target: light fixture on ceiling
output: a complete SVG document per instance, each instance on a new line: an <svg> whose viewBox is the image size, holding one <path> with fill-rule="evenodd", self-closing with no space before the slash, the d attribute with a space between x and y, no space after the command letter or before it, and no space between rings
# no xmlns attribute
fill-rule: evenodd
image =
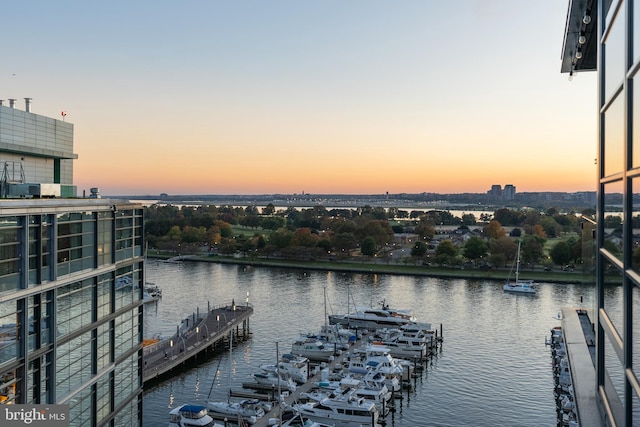
<svg viewBox="0 0 640 427"><path fill-rule="evenodd" d="M583 55L580 49L577 49L575 54L575 58L579 60L582 59Z"/></svg>
<svg viewBox="0 0 640 427"><path fill-rule="evenodd" d="M582 45L586 43L586 37L584 31L581 31L578 38L578 42L581 46Z"/></svg>
<svg viewBox="0 0 640 427"><path fill-rule="evenodd" d="M589 25L591 22L590 9L587 9L583 17L582 21L585 25Z"/></svg>

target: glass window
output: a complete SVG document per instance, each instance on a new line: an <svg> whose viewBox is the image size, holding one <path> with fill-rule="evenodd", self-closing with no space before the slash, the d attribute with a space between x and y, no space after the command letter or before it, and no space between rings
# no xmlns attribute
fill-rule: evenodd
<svg viewBox="0 0 640 427"><path fill-rule="evenodd" d="M59 275L64 275L95 267L95 244L96 240L95 235L96 231L95 226L96 222L92 213L84 213L74 212L72 213L63 214L58 217L58 250L57 254L58 270Z"/></svg>
<svg viewBox="0 0 640 427"><path fill-rule="evenodd" d="M111 403L111 397L112 379L111 374L106 376L105 376L98 381L96 389L96 420L99 425L102 420L108 417L110 413Z"/></svg>
<svg viewBox="0 0 640 427"><path fill-rule="evenodd" d="M632 292L632 324L634 325L634 329L640 325L640 289L638 286L634 286ZM640 374L640 334L634 331L634 337L632 363L633 369L636 375Z"/></svg>
<svg viewBox="0 0 640 427"><path fill-rule="evenodd" d="M21 255L20 234L22 228L18 217L2 217L0 220L0 293L13 290L20 288L20 259Z"/></svg>
<svg viewBox="0 0 640 427"><path fill-rule="evenodd" d="M605 260L604 264L605 268L604 275L605 275L604 298L604 307L609 317L621 338L624 336L623 303L624 296L622 282L622 271L613 264Z"/></svg>
<svg viewBox="0 0 640 427"><path fill-rule="evenodd" d="M610 341L609 337L604 334L604 354L605 370L611 381L609 382L605 381L604 387L609 400L614 401L623 399L625 381L623 365L622 364ZM620 415L622 414L617 414L614 412L615 415ZM619 422L622 420L616 420ZM618 425L623 425L623 423Z"/></svg>
<svg viewBox="0 0 640 427"><path fill-rule="evenodd" d="M93 279L87 279L81 282L76 282L59 288L58 290L56 307L57 311L56 320L59 333L63 335L68 334L92 323L94 319L93 312Z"/></svg>
<svg viewBox="0 0 640 427"><path fill-rule="evenodd" d="M608 176L621 172L624 168L624 106L623 102L624 98L623 94L620 94L604 113L604 135L605 139L604 156L604 175Z"/></svg>
<svg viewBox="0 0 640 427"><path fill-rule="evenodd" d="M623 205L623 188L622 181L617 181L605 185L603 194L604 200L604 210L603 214L604 220L604 248L608 250L611 254L619 259L622 259L623 241L622 225L623 221L623 215L622 211Z"/></svg>
<svg viewBox="0 0 640 427"><path fill-rule="evenodd" d="M93 405L94 385L83 390L70 401L69 412L69 427L90 427L94 425L93 418L94 410Z"/></svg>
<svg viewBox="0 0 640 427"><path fill-rule="evenodd" d="M64 344L59 344L56 359L56 399L60 400L71 393L74 392L89 380L92 376L94 372L94 368L91 362L92 337L92 332L90 331Z"/></svg>
<svg viewBox="0 0 640 427"><path fill-rule="evenodd" d="M9 362L14 361L18 355L19 320L20 318L16 303L15 301L10 301L8 302L0 303L0 365Z"/></svg>
<svg viewBox="0 0 640 427"><path fill-rule="evenodd" d="M619 88L623 81L625 74L625 42L624 38L625 34L625 6L623 3L618 9L618 13L611 24L609 33L603 44L603 51L605 66L605 97L608 101L615 91Z"/></svg>
<svg viewBox="0 0 640 427"><path fill-rule="evenodd" d="M636 72L632 79L633 89L633 97L632 101L634 106L632 109L632 115L631 148L632 168L640 168L640 73ZM640 7L636 8L640 11ZM635 188L635 192L639 191ZM640 6L640 3L637 5ZM638 25L640 25L639 21Z"/></svg>

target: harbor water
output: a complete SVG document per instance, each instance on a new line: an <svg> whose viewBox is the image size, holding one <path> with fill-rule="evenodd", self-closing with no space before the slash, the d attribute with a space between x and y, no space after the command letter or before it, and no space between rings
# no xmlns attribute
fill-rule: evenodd
<svg viewBox="0 0 640 427"><path fill-rule="evenodd" d="M240 389L243 382L252 382L251 374L260 372L260 364L275 363L277 348L280 355L290 351L292 341L302 333L318 332L327 314L347 312L347 300L359 306L378 306L384 299L392 308L412 308L418 320L443 328L444 341L442 347L402 400L395 399L395 411L386 417L387 426L553 426L557 424L550 351L544 342L551 328L560 324L556 316L562 306L593 307L594 290L588 285L540 283L536 296L505 294L499 281L428 278L424 277L308 271L207 263L166 263L150 260L147 265L147 280L161 287L164 295L160 301L144 305L144 338L160 334L168 337L174 334L181 321L199 309L231 302L245 303L247 296L255 311L250 320L252 338L215 355L211 360L146 389L143 400L144 427L166 426L170 409L184 403L207 405L207 401L227 400L229 389ZM612 294L611 301L621 300ZM611 293L622 292L617 287Z"/></svg>

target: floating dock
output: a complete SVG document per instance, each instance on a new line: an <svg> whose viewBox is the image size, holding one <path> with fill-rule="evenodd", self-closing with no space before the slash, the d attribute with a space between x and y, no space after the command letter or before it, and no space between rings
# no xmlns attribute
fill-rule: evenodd
<svg viewBox="0 0 640 427"><path fill-rule="evenodd" d="M168 339L156 340L145 340L146 344L143 349L143 382L145 383L159 379L174 370L182 367L199 356L216 349L224 347L231 339L235 341L248 338L250 334L249 320L253 312L252 304L240 305L233 303L212 308L208 305L206 313L202 313L198 311L182 321L182 325L177 327L176 333Z"/></svg>

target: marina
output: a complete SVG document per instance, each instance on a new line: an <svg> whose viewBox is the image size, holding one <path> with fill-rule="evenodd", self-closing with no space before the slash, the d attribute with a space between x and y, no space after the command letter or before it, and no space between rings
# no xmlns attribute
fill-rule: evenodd
<svg viewBox="0 0 640 427"><path fill-rule="evenodd" d="M445 341L417 376L411 378L411 388L401 388L402 399L394 398L385 421L387 426L423 425L426 413L430 425L515 425L526 426L555 425L557 421L553 373L545 337L558 322L555 316L559 307L583 302L588 305L593 296L588 286L539 283L539 293L532 297L504 293L500 282L434 279L398 276L313 272L220 265L186 263L180 265L149 262L148 278L163 288L163 299L157 304L145 305L145 335L160 333L170 336L185 314L193 310L194 301L228 301L249 291L254 312L251 318L251 339L234 344L232 352L222 347L213 358L185 371L178 371L169 379L145 388L144 405L144 426L166 425L169 410L186 403L206 406L209 401L238 401L251 398L256 394L273 400L273 390L243 389L242 384L255 382L253 374L260 372L263 364L275 365L279 354L290 353L292 343L302 334L319 330L325 322L323 298L326 290L328 312L340 315L349 311L345 303L348 294L362 306L374 307L385 298L392 307L413 308L417 320L445 326ZM619 300L613 287L607 301L613 305ZM316 372L310 383L321 381ZM457 411L449 410L456 403ZM298 384L301 393L306 391Z"/></svg>

